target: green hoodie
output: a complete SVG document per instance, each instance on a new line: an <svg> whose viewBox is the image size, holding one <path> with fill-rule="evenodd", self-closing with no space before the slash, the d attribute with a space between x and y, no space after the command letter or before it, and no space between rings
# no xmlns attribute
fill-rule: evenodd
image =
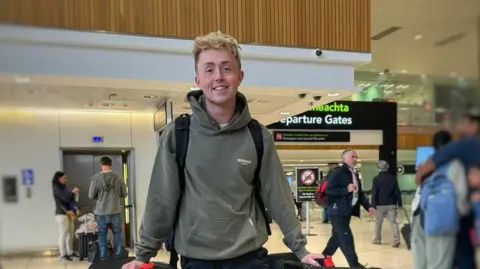
<svg viewBox="0 0 480 269"><path fill-rule="evenodd" d="M189 144L185 167L186 186L181 205L179 221L176 228L175 247L180 255L190 258L205 260L222 260L234 258L259 249L265 244L268 238L264 220L254 198L251 184L257 162L255 146L247 125L251 119L246 99L242 94L237 93L237 112L232 120L226 127L222 128L207 114L204 108L204 97L201 91L192 91L185 96L194 111L191 119ZM178 175L175 157L175 149L174 121L166 126L161 136L150 183L143 220L140 229L139 241L135 248L137 260L146 262L156 255L161 245L167 238L173 227L177 202L180 192ZM263 200L285 237L284 242L300 259L308 254L305 248L307 241L301 230L301 226L296 218L290 186L287 181L271 134L263 125L264 153L260 175Z"/></svg>

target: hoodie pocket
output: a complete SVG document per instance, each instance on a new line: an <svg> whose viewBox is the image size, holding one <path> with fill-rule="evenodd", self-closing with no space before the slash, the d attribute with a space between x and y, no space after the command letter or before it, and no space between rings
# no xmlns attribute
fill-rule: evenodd
<svg viewBox="0 0 480 269"><path fill-rule="evenodd" d="M248 217L240 217L231 219L227 218L197 218L191 231L188 241L188 249L193 250L199 248L204 250L208 249L212 251L224 251L229 248L236 246L248 244L255 245L255 240L258 236L257 231L253 223Z"/></svg>

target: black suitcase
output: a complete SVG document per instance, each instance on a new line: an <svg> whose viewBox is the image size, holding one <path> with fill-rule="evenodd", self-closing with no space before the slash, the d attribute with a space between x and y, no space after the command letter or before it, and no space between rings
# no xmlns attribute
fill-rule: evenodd
<svg viewBox="0 0 480 269"><path fill-rule="evenodd" d="M78 253L81 261L82 259L88 258L89 252L90 249L92 245L96 243L98 239L98 233L79 233L78 236Z"/></svg>
<svg viewBox="0 0 480 269"><path fill-rule="evenodd" d="M407 222L400 230L402 236L404 240L408 250L411 250L411 221L410 223L408 212L403 207L403 211L405 215ZM399 214L400 216L400 211Z"/></svg>
<svg viewBox="0 0 480 269"><path fill-rule="evenodd" d="M135 260L135 257L130 257L119 259L112 257L109 258L105 260L99 260L92 263L88 268L89 269L121 269L123 265Z"/></svg>
<svg viewBox="0 0 480 269"><path fill-rule="evenodd" d="M292 253L279 253L273 254L268 255L269 265L270 269L321 269L327 267L316 266L305 264L300 262L296 255ZM334 267L340 269L350 269L350 267ZM376 267L367 267L365 268L381 269ZM318 262L322 265L322 259Z"/></svg>

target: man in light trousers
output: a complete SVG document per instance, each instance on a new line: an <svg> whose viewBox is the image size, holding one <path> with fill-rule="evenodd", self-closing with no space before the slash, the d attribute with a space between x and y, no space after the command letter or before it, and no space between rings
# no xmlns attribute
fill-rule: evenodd
<svg viewBox="0 0 480 269"><path fill-rule="evenodd" d="M393 240L392 247L400 247L400 240L399 229L397 221L397 206L402 208L402 203L401 194L396 176L388 172L389 164L385 161L381 160L378 164L379 174L373 179L372 188L372 204L376 209L375 218L376 216L375 237L372 243L375 244L381 244L381 233L383 221L386 215L392 226L393 234Z"/></svg>

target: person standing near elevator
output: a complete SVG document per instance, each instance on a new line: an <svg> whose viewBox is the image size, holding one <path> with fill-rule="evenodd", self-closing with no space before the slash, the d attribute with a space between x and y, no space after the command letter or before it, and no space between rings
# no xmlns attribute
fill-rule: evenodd
<svg viewBox="0 0 480 269"><path fill-rule="evenodd" d="M348 262L350 267L355 268L366 268L359 263L354 244L354 240L350 225L350 221L352 216L360 217L360 204L371 214L375 214L375 209L371 206L362 189L361 182L354 168L357 163L357 152L353 149L347 149L342 152L342 159L343 165L337 169L333 170L328 177L328 181L326 189L326 193L328 200L328 214L332 227L332 234L322 254L326 256L333 256L339 247L340 247Z"/></svg>
<svg viewBox="0 0 480 269"><path fill-rule="evenodd" d="M372 205L376 210L376 215L375 237L372 243L375 244L381 244L381 231L384 217L386 216L392 225L394 239L392 245L395 248L400 246L400 242L399 227L397 221L397 205L400 209L402 206L402 201L401 194L396 175L388 173L389 165L386 161L380 160L377 166L380 171L378 175L373 178L372 187Z"/></svg>
<svg viewBox="0 0 480 269"><path fill-rule="evenodd" d="M112 171L112 159L108 157L101 157L100 162L101 172L95 175L92 179L89 191L89 198L95 200L94 213L97 224L99 236L98 240L100 260L108 259L107 233L109 225L112 230L114 237L114 249L116 257L121 257L123 248L122 245L122 225L121 206L124 204L123 201L127 196L126 186L122 176Z"/></svg>

